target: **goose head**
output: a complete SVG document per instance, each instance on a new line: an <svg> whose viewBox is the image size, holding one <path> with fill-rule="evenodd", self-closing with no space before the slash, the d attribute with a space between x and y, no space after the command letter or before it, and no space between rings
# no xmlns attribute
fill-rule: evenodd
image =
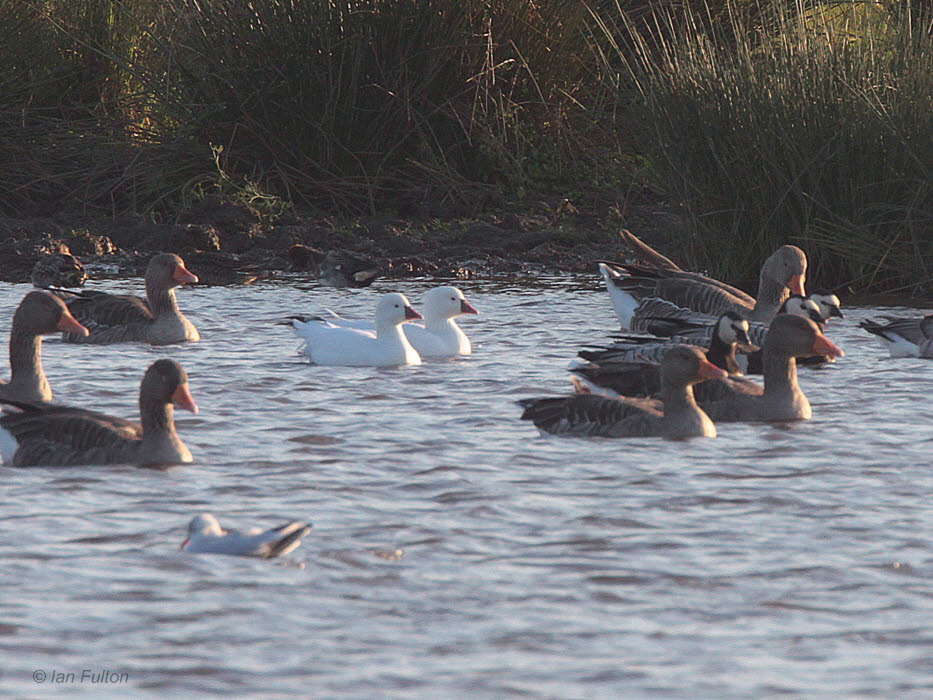
<svg viewBox="0 0 933 700"><path fill-rule="evenodd" d="M12 327L34 335L42 335L54 333L59 331L75 333L86 337L90 332L74 318L62 300L56 296L43 291L32 291L25 296L14 314Z"/></svg>
<svg viewBox="0 0 933 700"><path fill-rule="evenodd" d="M832 358L843 356L845 352L824 336L818 325L808 318L791 314L786 313L777 315L770 325L763 344L764 353L787 357L803 357L813 355L821 355Z"/></svg>
<svg viewBox="0 0 933 700"><path fill-rule="evenodd" d="M821 312L820 307L811 299L795 293L788 297L780 308L779 313L785 313L808 318L821 327L825 320Z"/></svg>
<svg viewBox="0 0 933 700"><path fill-rule="evenodd" d="M196 414L198 408L189 390L188 377L183 368L176 362L166 359L156 361L150 366L143 377L140 389L140 399L141 413L144 413L143 404L149 402L161 405L173 404L178 407Z"/></svg>
<svg viewBox="0 0 933 700"><path fill-rule="evenodd" d="M728 376L727 372L709 362L702 351L695 347L687 345L675 345L665 353L660 365L661 374L665 381L676 386L692 385L707 379L723 379Z"/></svg>
<svg viewBox="0 0 933 700"><path fill-rule="evenodd" d="M381 326L396 326L409 321L423 318L421 314L414 310L409 301L405 296L399 293L389 293L382 296L376 307L375 318L377 328Z"/></svg>
<svg viewBox="0 0 933 700"><path fill-rule="evenodd" d="M844 319L844 315L841 311L841 305L838 296L822 289L813 291L807 297L815 303L824 322L833 317Z"/></svg>
<svg viewBox="0 0 933 700"><path fill-rule="evenodd" d="M145 277L147 289L151 287L162 290L166 290L185 283L198 283L198 277L186 269L184 262L180 256L168 253L162 253L154 256L148 265Z"/></svg>
<svg viewBox="0 0 933 700"><path fill-rule="evenodd" d="M774 252L765 262L762 267L761 276L769 278L779 285L788 288L792 294L805 295L805 285L807 262L805 253L798 247L791 245L783 245Z"/></svg>
<svg viewBox="0 0 933 700"><path fill-rule="evenodd" d="M752 346L749 336L749 322L736 312L731 311L723 314L718 318L715 328L715 335L719 341L728 346L739 344L743 346Z"/></svg>
<svg viewBox="0 0 933 700"><path fill-rule="evenodd" d="M479 314L478 310L469 303L460 289L452 286L443 286L434 288L427 292L424 299L424 315L430 319L450 319L465 314Z"/></svg>

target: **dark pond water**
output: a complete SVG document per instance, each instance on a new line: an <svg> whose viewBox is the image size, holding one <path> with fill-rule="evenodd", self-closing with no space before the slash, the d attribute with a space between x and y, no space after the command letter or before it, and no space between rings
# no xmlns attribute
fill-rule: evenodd
<svg viewBox="0 0 933 700"><path fill-rule="evenodd" d="M403 291L416 305L432 282L379 283L370 290L335 290L296 280L251 287L182 289L179 302L201 331L201 343L158 349L134 345L88 348L47 341L43 358L57 399L135 418L139 377L152 360L168 355L186 366L201 414L180 414L178 429L196 457L194 464L161 472L131 468L0 469L3 508L0 512L0 694L30 697L79 691L95 696L498 697L921 697L933 692L933 526L931 448L933 361L891 359L855 323L883 309L851 308L828 331L847 356L831 368L800 373L814 410L813 421L787 426L725 425L716 439L685 442L552 438L519 419L518 398L570 390L566 367L580 345L602 338L617 324L596 275L582 279L461 283L467 297L483 314L462 322L476 349L470 358L399 369L335 368L308 365L290 329L274 322L286 314L330 308L367 316L383 291ZM190 555L179 551L189 517L205 509L232 526L270 525L295 517L314 521L312 534L285 561ZM8 319L28 287L0 284L0 318ZM79 680L83 669L127 674L110 685ZM138 291L141 280L102 282L104 289ZM75 680L54 684L54 673L75 673Z"/></svg>

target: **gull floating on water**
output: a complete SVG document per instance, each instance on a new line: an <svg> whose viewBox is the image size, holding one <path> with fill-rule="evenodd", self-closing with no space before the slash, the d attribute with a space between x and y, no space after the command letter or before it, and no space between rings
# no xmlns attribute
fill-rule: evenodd
<svg viewBox="0 0 933 700"><path fill-rule="evenodd" d="M311 524L300 521L292 521L278 527L266 530L257 527L247 531L223 530L214 516L208 513L202 513L192 519L188 528L188 535L180 549L194 553L210 553L271 558L289 553L299 546L301 538L311 530Z"/></svg>

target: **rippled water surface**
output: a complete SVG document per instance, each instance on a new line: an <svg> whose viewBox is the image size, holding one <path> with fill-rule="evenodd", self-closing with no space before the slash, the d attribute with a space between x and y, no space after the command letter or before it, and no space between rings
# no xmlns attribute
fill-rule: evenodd
<svg viewBox="0 0 933 700"><path fill-rule="evenodd" d="M134 345L84 348L47 340L43 360L57 399L135 418L139 378L151 361L168 355L185 365L200 414L179 413L178 430L195 455L195 464L162 471L129 468L1 469L3 506L0 516L0 694L25 697L79 690L91 695L374 697L700 697L803 696L918 697L933 692L933 553L931 360L892 360L856 322L883 309L850 309L827 333L848 353L836 366L801 372L801 383L813 404L814 420L788 426L724 425L717 440L676 441L545 438L520 417L517 398L568 391L567 365L580 345L599 340L617 326L606 295L594 278L526 282L463 282L462 289L483 314L462 323L475 345L473 357L398 369L331 368L308 365L281 316L328 307L368 316L380 292L402 290L417 306L430 282L380 283L368 290L335 290L298 280L248 287L182 289L180 305L202 331L201 343L157 349ZM300 548L281 561L180 553L189 517L206 509L230 526L273 525L290 518L309 518L315 526ZM0 290L3 347L11 314L28 287L3 283ZM111 685L79 681L84 669L127 675ZM137 292L142 280L101 282L101 288ZM54 673L77 674L56 685Z"/></svg>

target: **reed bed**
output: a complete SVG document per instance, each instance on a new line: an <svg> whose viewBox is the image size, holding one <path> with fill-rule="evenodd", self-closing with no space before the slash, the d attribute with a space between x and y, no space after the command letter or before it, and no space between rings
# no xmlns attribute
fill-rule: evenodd
<svg viewBox="0 0 933 700"><path fill-rule="evenodd" d="M0 113L0 167L31 159L37 171L10 183L23 198L0 202L4 209L28 209L29 193L47 189L35 201L48 201L50 193L67 200L84 188L86 205L113 207L175 203L220 186L260 190L302 206L349 213L429 206L436 210L475 210L491 199L581 181L580 172L594 173L607 154L605 129L591 115L592 97L600 92L585 6L575 0L556 0L543 9L531 0L424 2L417 0L185 0L104 2L51 0L0 4L0 52L25 69L39 62L53 83L29 74L27 93L8 95L9 111ZM17 152L16 132L36 134L27 153ZM101 137L101 132L115 136L82 153L70 152ZM55 133L55 149L41 143L44 133ZM40 103L68 108L50 115ZM112 191L111 201L99 198L97 189ZM53 95L37 102L34 96L43 89Z"/></svg>
<svg viewBox="0 0 933 700"><path fill-rule="evenodd" d="M611 208L632 188L656 190L683 213L683 225L672 231L643 231L651 241L666 237L683 263L749 285L760 260L782 242L805 246L822 280L846 292L930 290L933 264L933 31L927 6L914 3L693 0L677 3L623 0L460 0L450 3L397 0L0 0L0 213L18 215L67 211L99 215L133 211L168 217L207 192L282 203L329 214L415 213L455 217L543 195Z"/></svg>
<svg viewBox="0 0 933 700"><path fill-rule="evenodd" d="M780 244L793 241L806 249L821 278L846 291L929 291L933 286L933 198L931 194L933 150L933 45L930 16L909 3L840 2L755 5L753 13L731 6L724 17L689 9L680 15L659 11L636 23L619 14L614 25L603 14L594 17L617 47L611 59L626 69L638 97L630 103L650 126L641 140L671 198L682 205L686 226L674 235L689 265L750 284L762 258Z"/></svg>

